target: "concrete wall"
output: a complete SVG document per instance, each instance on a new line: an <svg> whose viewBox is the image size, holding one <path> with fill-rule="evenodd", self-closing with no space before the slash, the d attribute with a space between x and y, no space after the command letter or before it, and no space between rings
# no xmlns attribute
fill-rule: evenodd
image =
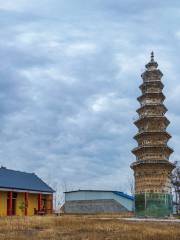
<svg viewBox="0 0 180 240"><path fill-rule="evenodd" d="M103 213L118 213L127 212L127 209L122 206L121 204L116 201L112 199L107 200L100 199L102 200L89 200L71 201L66 201L64 205L62 210L66 213L77 214L86 214Z"/></svg>
<svg viewBox="0 0 180 240"><path fill-rule="evenodd" d="M76 191L78 192L73 192L65 193L65 202L68 201L88 200L103 200L107 199L112 200L112 199L116 201L126 208L128 211L132 211L133 210L134 202L131 200L120 196L112 192L104 191Z"/></svg>

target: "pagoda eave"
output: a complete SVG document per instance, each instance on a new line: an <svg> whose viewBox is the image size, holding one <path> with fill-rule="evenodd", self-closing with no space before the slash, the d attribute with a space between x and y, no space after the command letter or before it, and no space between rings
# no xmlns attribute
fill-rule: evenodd
<svg viewBox="0 0 180 240"><path fill-rule="evenodd" d="M162 115L158 116L157 115L155 116L151 116L147 115L149 116L144 116L138 119L133 123L138 127L140 126L142 122L147 121L149 121L150 119L150 121L154 119L155 120L163 120L165 122L166 126L168 126L170 122L165 116L160 116Z"/></svg>
<svg viewBox="0 0 180 240"><path fill-rule="evenodd" d="M141 112L141 110L151 108L158 107L162 108L164 115L167 111L167 109L164 104L155 103L152 103L144 105L136 110L136 111L139 115Z"/></svg>
<svg viewBox="0 0 180 240"><path fill-rule="evenodd" d="M149 82L144 82L139 86L140 90L144 90L142 89L145 88L149 85L151 86L152 84L156 84L157 85L158 84L161 90L164 88L164 84L160 81L162 80L157 81L157 80Z"/></svg>
<svg viewBox="0 0 180 240"><path fill-rule="evenodd" d="M140 132L135 135L134 138L136 140L140 139L139 138L139 137L147 135L157 135L166 136L168 140L169 139L172 137L168 132L164 131L143 131L145 132Z"/></svg>
<svg viewBox="0 0 180 240"><path fill-rule="evenodd" d="M159 69L155 69L150 71L148 70L147 70L141 74L142 79L145 81L149 81L153 80L151 81L161 80L162 76L163 78L163 74ZM146 67L151 67L147 65L146 65Z"/></svg>
<svg viewBox="0 0 180 240"><path fill-rule="evenodd" d="M134 168L138 167L142 165L151 164L159 164L164 165L168 167L173 170L175 168L175 164L166 160L142 160L134 162L130 165L131 169L136 169Z"/></svg>
<svg viewBox="0 0 180 240"><path fill-rule="evenodd" d="M165 100L165 97L163 93L161 92L147 92L149 93L145 93L138 97L137 100L140 102L142 102L144 98L145 100L148 96L150 98L155 97L157 100L157 97L160 97L162 102L163 101Z"/></svg>
<svg viewBox="0 0 180 240"><path fill-rule="evenodd" d="M168 154L169 155L173 153L174 151L173 149L166 145L167 146L161 145L145 145L137 147L132 150L132 153L137 156L139 152L147 151L148 150L152 150L153 153L153 149L156 150L154 149L159 150L157 149L162 150L166 150L166 151Z"/></svg>

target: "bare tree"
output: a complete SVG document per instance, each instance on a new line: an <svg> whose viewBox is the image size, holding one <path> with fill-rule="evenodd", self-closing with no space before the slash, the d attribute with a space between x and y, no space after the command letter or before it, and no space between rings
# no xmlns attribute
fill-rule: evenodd
<svg viewBox="0 0 180 240"><path fill-rule="evenodd" d="M172 175L172 182L173 192L175 197L174 199L174 203L176 208L176 212L179 216L180 214L180 162L175 162L176 168L173 170Z"/></svg>
<svg viewBox="0 0 180 240"><path fill-rule="evenodd" d="M52 184L53 189L55 190L54 197L54 205L53 203L55 211L59 211L60 209L63 205L65 201L65 196L64 192L70 191L74 190L74 186L73 188L69 183L68 184L66 180L60 180L62 181L58 182L57 181Z"/></svg>
<svg viewBox="0 0 180 240"><path fill-rule="evenodd" d="M135 188L134 177L133 176L129 176L128 179L128 189L132 196L136 195L135 194Z"/></svg>

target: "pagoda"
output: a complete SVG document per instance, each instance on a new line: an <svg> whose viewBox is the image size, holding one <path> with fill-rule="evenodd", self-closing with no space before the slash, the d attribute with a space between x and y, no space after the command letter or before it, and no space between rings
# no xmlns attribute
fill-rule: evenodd
<svg viewBox="0 0 180 240"><path fill-rule="evenodd" d="M161 80L163 74L158 68L158 63L154 59L154 55L152 51L150 62L145 65L146 69L141 76L144 82L139 86L142 93L142 95L136 99L140 102L140 107L137 111L138 115L138 119L133 123L138 127L138 132L134 137L138 144L138 146L131 151L136 157L136 161L130 165L134 171L135 183L135 211L137 216L158 217L162 217L169 216L172 211L171 180L170 178L174 165L168 160L173 151L167 144L167 143L171 136L166 130L166 129L170 122L165 115L167 109L163 103L166 98L162 92L164 86Z"/></svg>

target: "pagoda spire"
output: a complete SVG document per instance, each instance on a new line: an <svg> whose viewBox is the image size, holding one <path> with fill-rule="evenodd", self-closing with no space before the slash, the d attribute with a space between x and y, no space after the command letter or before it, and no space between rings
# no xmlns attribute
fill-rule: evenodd
<svg viewBox="0 0 180 240"><path fill-rule="evenodd" d="M154 62L154 52L152 50L151 55L151 62Z"/></svg>
<svg viewBox="0 0 180 240"><path fill-rule="evenodd" d="M159 64L155 61L154 60L154 52L152 51L150 56L150 60L149 63L148 63L144 66L148 69L146 70L151 70L149 71L156 69L157 69L158 65Z"/></svg>

